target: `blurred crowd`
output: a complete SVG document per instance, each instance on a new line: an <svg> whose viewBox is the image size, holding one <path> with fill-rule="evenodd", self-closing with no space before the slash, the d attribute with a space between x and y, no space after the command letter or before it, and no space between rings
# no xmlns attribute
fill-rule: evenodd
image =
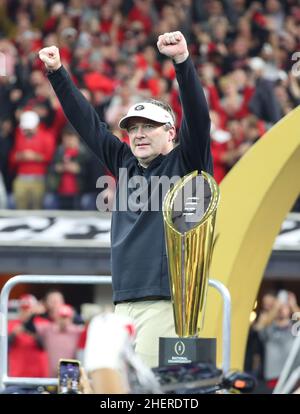
<svg viewBox="0 0 300 414"><path fill-rule="evenodd" d="M216 181L220 182L229 170L270 127L300 103L300 84L292 65L296 64L294 53L300 50L300 8L298 0L264 0L258 1L236 0L172 0L67 0L58 2L53 0L0 0L0 56L1 70L0 85L0 167L2 174L0 178L0 207L23 208L96 209L96 181L99 176L109 173L80 142L76 132L68 125L60 106L48 82L37 53L42 47L55 45L59 47L63 63L71 74L74 81L112 131L122 140L127 141L126 132L118 130L117 122L134 102L151 96L171 103L180 125L181 110L173 63L157 52L156 42L159 34L176 30L182 31L188 41L190 51L206 93L212 120L211 138Z"/></svg>
<svg viewBox="0 0 300 414"><path fill-rule="evenodd" d="M32 294L25 294L21 296L17 302L17 308L15 312L10 314L8 325L8 337L9 351L8 355L9 375L17 377L56 377L58 368L59 359L77 359L82 361L86 340L87 326L92 317L98 314L109 311L100 306L92 303L82 305L79 313L76 312L73 306L65 303L65 299L62 293L57 290L48 291L43 299L39 300Z"/></svg>
<svg viewBox="0 0 300 414"><path fill-rule="evenodd" d="M101 368L105 379L94 378L102 394L112 392L107 387L120 387L120 378L115 378L115 373L110 376L110 370L121 373L129 380L129 372L135 371L135 375L141 376L137 384L137 378L130 378L135 383L129 386L138 387L139 392L155 385L150 371L133 351L136 328L131 319L113 314L110 306L101 306L91 303L82 304L78 314L72 305L65 304L65 299L60 290L51 290L40 300L31 294L23 294L19 299L14 301L15 309L9 308L8 335L8 375L15 377L57 378L60 359L79 361L89 374ZM300 308L295 294L291 291L281 290L277 292L269 291L264 293L257 307L257 312L250 328L245 358L244 371L258 380L254 393L271 393L276 385L299 332L300 322ZM291 368L291 372L300 367L300 351L299 349ZM300 379L290 391L300 390ZM123 383L122 392L128 392Z"/></svg>
<svg viewBox="0 0 300 414"><path fill-rule="evenodd" d="M53 290L47 292L44 298L39 301L33 294L23 294L18 299L9 301L8 336L8 373L9 377L52 378L59 378L58 387L49 387L47 393L102 393L106 394L117 393L146 393L150 392L161 393L158 380L151 371L134 352L134 342L136 329L131 319L123 316L113 314L111 306L101 306L91 303L82 304L79 315L72 306L65 303L65 299L61 291ZM19 387L9 387L2 393L44 393L45 388L28 387L24 384ZM63 366L68 366L69 372Z"/></svg>
<svg viewBox="0 0 300 414"><path fill-rule="evenodd" d="M267 291L262 297L258 307L259 311L250 328L245 361L245 370L250 373L254 374L260 383L260 392L271 392L275 387L296 339L299 333L300 308L298 304L296 295L292 291L281 290L279 291ZM292 371L300 366L300 348L292 365ZM300 387L300 380L294 385Z"/></svg>

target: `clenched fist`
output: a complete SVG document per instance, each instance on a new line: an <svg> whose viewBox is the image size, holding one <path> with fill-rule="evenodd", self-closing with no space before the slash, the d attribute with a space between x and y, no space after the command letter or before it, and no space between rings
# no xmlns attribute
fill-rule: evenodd
<svg viewBox="0 0 300 414"><path fill-rule="evenodd" d="M189 55L186 41L182 33L178 31L175 32L165 33L159 36L158 39L157 46L160 52L161 53L175 60L176 63L181 63L185 61Z"/></svg>
<svg viewBox="0 0 300 414"><path fill-rule="evenodd" d="M51 46L41 49L39 52L39 58L44 62L46 69L50 71L54 71L60 68L62 64L61 63L60 57L59 50L56 46Z"/></svg>

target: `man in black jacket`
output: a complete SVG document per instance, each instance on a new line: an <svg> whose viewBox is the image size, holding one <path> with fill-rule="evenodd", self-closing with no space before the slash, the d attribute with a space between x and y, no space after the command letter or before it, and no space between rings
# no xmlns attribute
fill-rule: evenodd
<svg viewBox="0 0 300 414"><path fill-rule="evenodd" d="M141 102L131 107L126 115L121 120L119 126L128 130L130 148L109 132L105 124L99 118L93 107L87 102L75 86L61 63L58 50L54 45L43 49L38 53L49 73L48 77L69 121L86 143L117 179L116 199L112 219L111 237L112 259L113 299L116 306L116 312L127 315L133 318L137 328L136 351L149 366L157 366L158 344L158 336L175 336L167 266L163 220L161 208L162 204L161 186L154 178L167 178L171 180L177 177L181 177L194 170L212 172L212 163L210 147L210 122L207 104L195 69L189 54L185 38L181 32L171 32L159 36L157 44L159 52L173 59L183 108L183 118L178 135L179 145L175 146L175 119L172 109L159 101L152 100ZM134 182L147 184L139 193L134 202ZM159 199L159 208L151 208L151 201Z"/></svg>

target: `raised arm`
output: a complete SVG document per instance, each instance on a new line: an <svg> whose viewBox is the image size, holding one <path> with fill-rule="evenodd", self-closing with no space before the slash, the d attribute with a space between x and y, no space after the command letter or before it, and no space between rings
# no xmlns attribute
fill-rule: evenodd
<svg viewBox="0 0 300 414"><path fill-rule="evenodd" d="M177 81L178 81L183 112L183 118L179 133L179 139L182 156L187 167L192 170L194 169L203 170L212 173L212 159L210 147L210 122L208 105L195 68L189 55L186 40L181 32L173 32L171 33L166 33L158 38L157 47L161 53L173 59L175 66Z"/></svg>
<svg viewBox="0 0 300 414"><path fill-rule="evenodd" d="M66 70L62 67L58 48L54 46L41 49L38 56L43 61L48 72L48 77L56 94L69 121L89 147L116 177L118 176L118 171L122 164L124 157L130 156L130 151L126 144L120 142L120 140L108 131L106 124L100 120L98 115L92 106L75 86Z"/></svg>

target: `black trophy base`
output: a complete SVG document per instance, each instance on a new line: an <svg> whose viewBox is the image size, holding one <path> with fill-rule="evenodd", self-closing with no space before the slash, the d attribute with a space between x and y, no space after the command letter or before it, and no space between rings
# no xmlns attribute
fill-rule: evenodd
<svg viewBox="0 0 300 414"><path fill-rule="evenodd" d="M209 363L215 366L216 364L216 338L181 338L179 337L175 338L159 337L159 366L185 364L195 362Z"/></svg>

